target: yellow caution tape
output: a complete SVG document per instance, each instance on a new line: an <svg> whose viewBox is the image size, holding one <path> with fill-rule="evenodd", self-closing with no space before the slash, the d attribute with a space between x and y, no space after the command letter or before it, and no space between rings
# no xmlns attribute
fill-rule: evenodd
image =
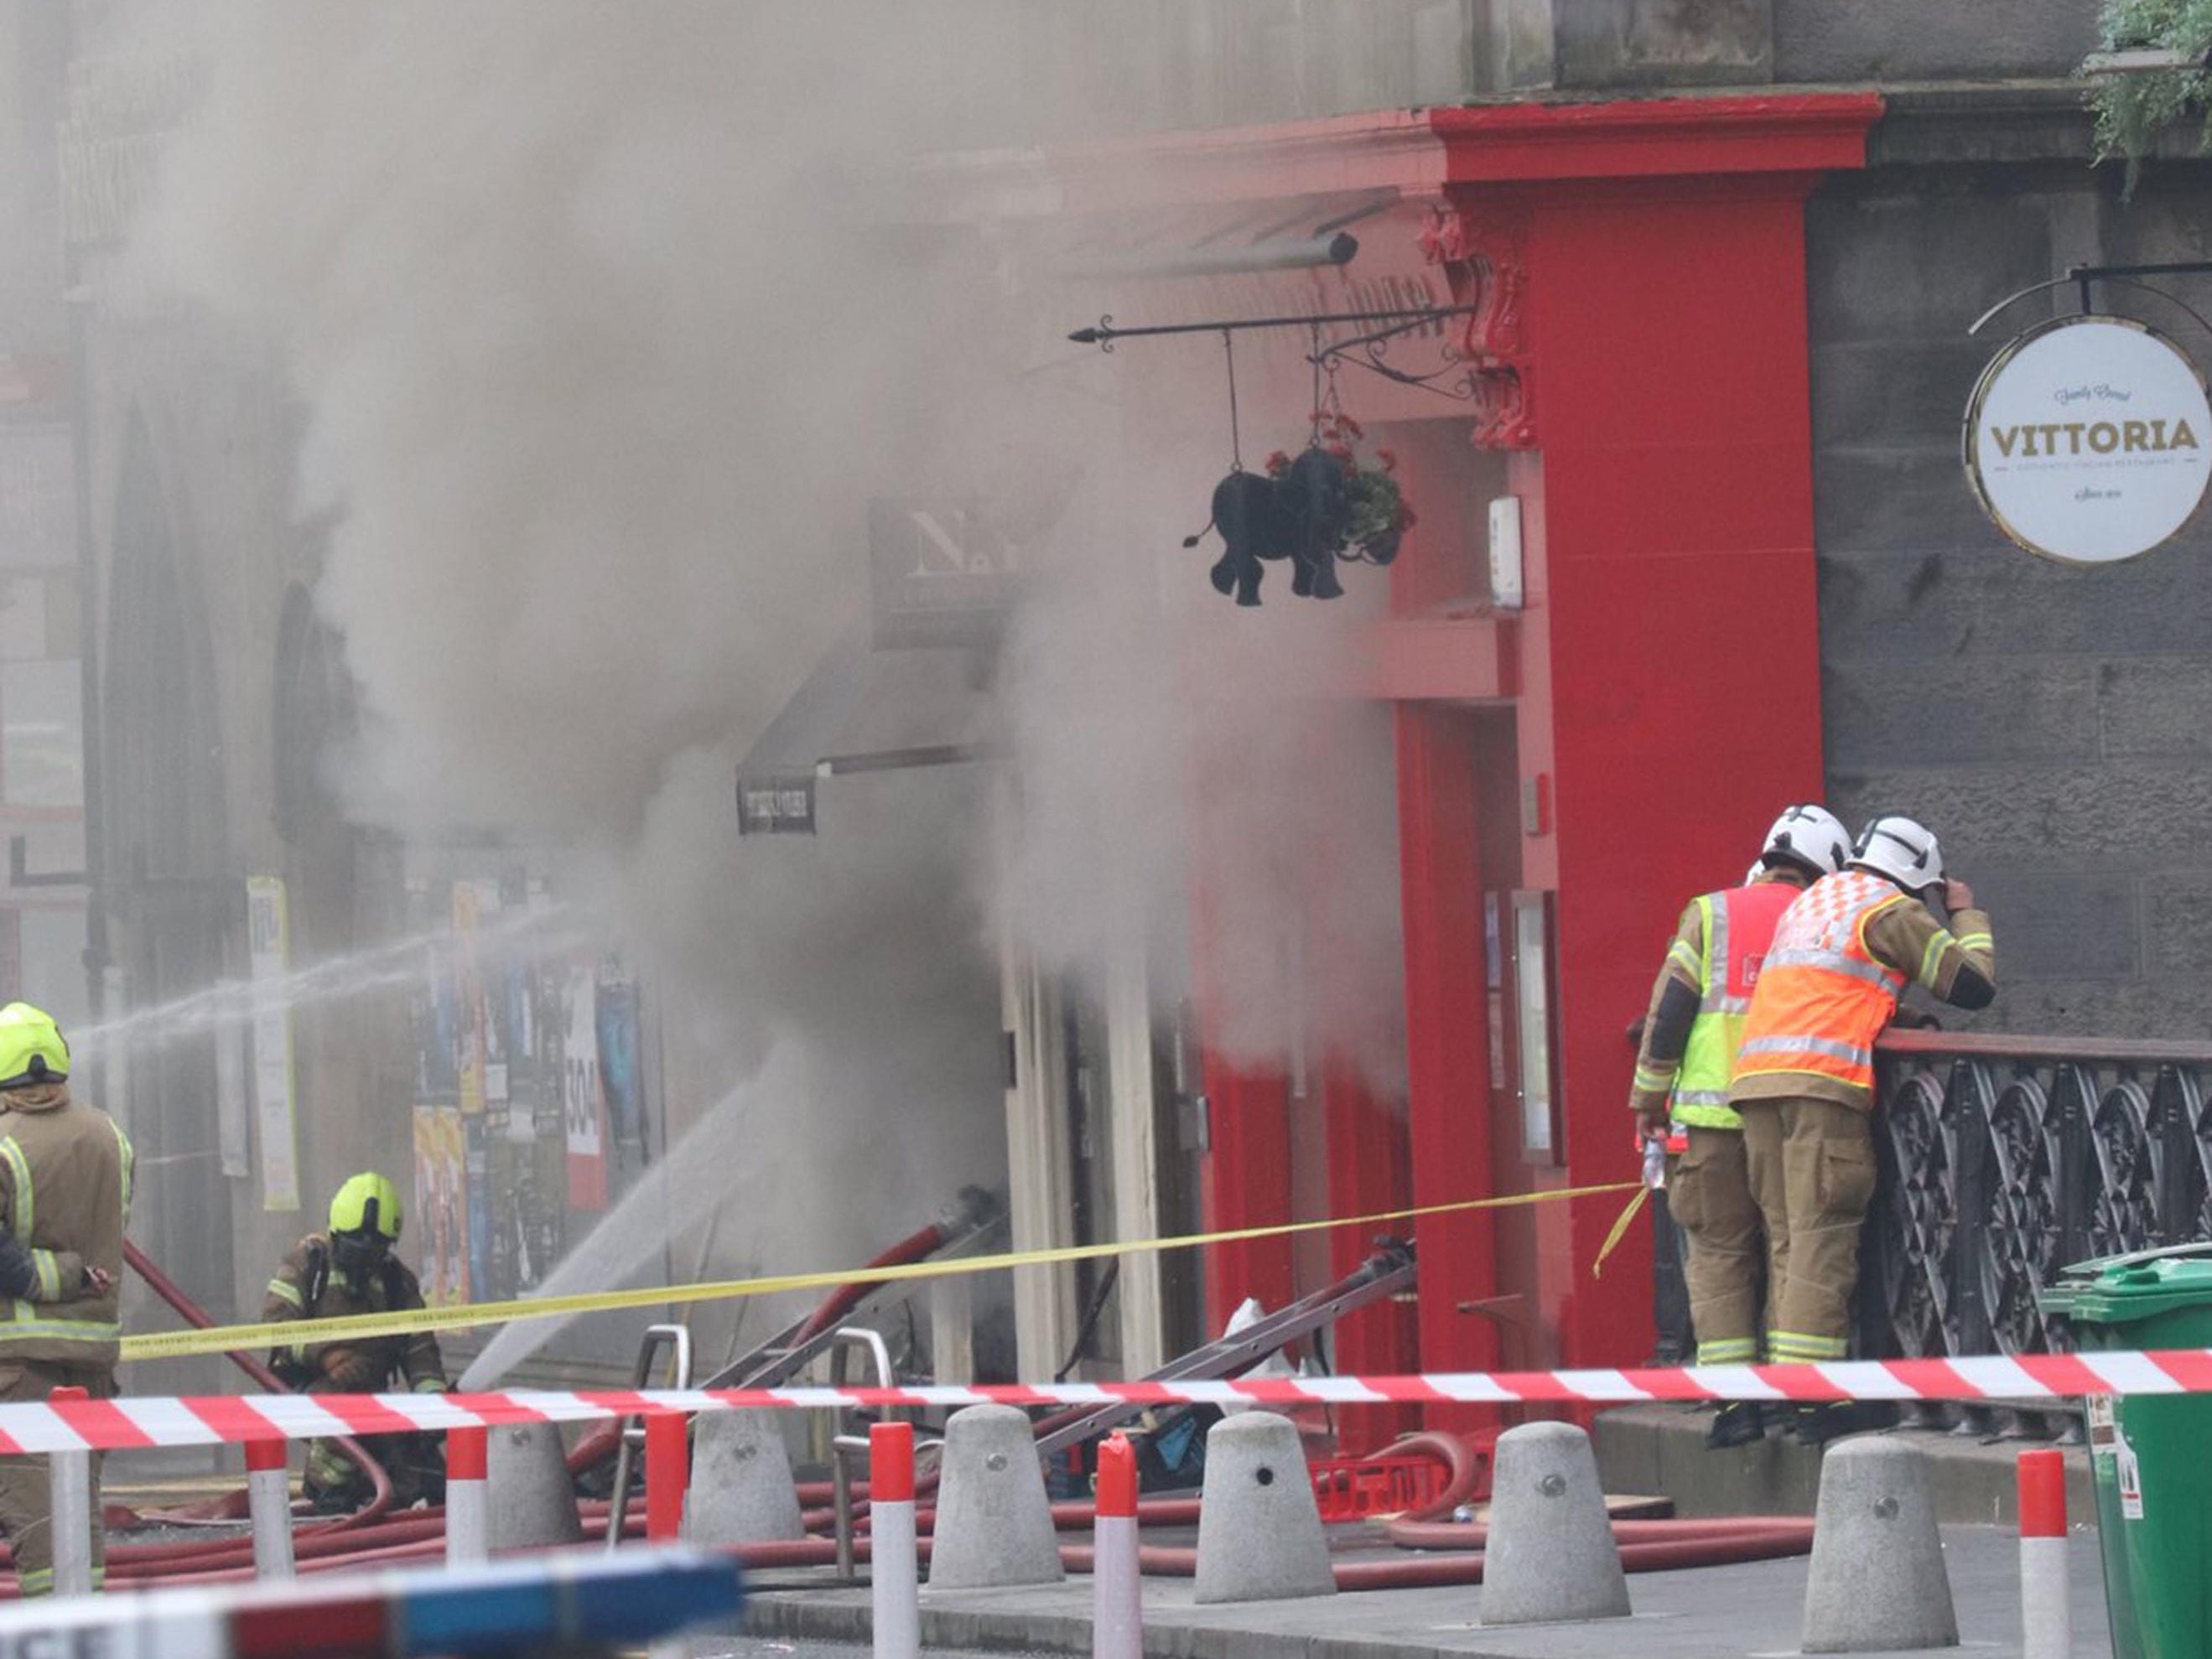
<svg viewBox="0 0 2212 1659"><path fill-rule="evenodd" d="M1592 1264L1591 1275L1594 1280L1601 1278L1606 1261L1623 1239L1631 1225L1647 1201L1651 1189L1639 1182L1638 1189L1625 1206L1610 1229Z"/></svg>
<svg viewBox="0 0 2212 1659"><path fill-rule="evenodd" d="M517 1320L692 1304L793 1291L972 1274L1012 1268L1164 1251L1498 1208L1524 1206L1625 1191L1641 1183L1624 1182L1437 1204L1352 1217L1282 1224L1133 1242L1061 1247L874 1267L858 1267L680 1285L657 1286L368 1314L179 1330L127 1336L121 1341L121 1360L152 1359L465 1328Z"/></svg>

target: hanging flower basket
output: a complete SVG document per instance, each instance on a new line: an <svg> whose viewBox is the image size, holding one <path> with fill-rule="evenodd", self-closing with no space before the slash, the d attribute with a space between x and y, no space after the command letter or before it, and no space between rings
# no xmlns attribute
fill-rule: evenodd
<svg viewBox="0 0 2212 1659"><path fill-rule="evenodd" d="M1363 464L1358 450L1366 435L1358 422L1339 409L1316 411L1314 445L1294 462L1284 451L1273 452L1266 463L1270 477L1285 479L1307 456L1319 454L1334 462L1342 482L1344 508L1317 523L1316 530L1330 537L1330 551L1344 561L1387 566L1395 558L1404 534L1418 520L1395 478L1397 459L1390 449L1377 447L1372 465Z"/></svg>
<svg viewBox="0 0 2212 1659"><path fill-rule="evenodd" d="M1363 463L1358 449L1364 432L1351 416L1332 409L1316 411L1313 441L1295 456L1279 449L1267 459L1264 475L1234 470L1215 487L1210 528L1220 532L1226 550L1210 572L1215 587L1241 605L1258 605L1261 561L1288 559L1292 564L1291 592L1299 596L1330 600L1344 593L1335 569L1338 562L1389 565L1416 519L1395 478L1396 459L1388 449L1376 449L1373 465ZM1205 532L1184 543L1195 547Z"/></svg>

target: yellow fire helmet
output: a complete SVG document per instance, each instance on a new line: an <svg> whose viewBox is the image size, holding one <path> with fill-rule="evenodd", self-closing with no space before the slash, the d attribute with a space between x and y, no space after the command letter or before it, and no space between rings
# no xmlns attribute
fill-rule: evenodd
<svg viewBox="0 0 2212 1659"><path fill-rule="evenodd" d="M70 1051L52 1017L27 1003L15 1002L0 1008L0 1090L15 1089L39 1083L65 1080L70 1066Z"/></svg>
<svg viewBox="0 0 2212 1659"><path fill-rule="evenodd" d="M400 1198L392 1181L374 1172L364 1172L350 1177L341 1186L331 1201L329 1218L330 1228L333 1235L373 1230L393 1243L400 1237L403 1217Z"/></svg>

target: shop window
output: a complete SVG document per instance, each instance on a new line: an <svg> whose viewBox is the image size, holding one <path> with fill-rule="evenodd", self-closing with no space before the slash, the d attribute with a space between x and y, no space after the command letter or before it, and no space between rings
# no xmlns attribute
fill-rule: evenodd
<svg viewBox="0 0 2212 1659"><path fill-rule="evenodd" d="M274 687L272 738L274 812L278 835L289 844L298 845L313 824L337 817L322 770L332 746L352 732L356 714L352 688L345 672L337 636L316 613L310 591L296 582L287 592L279 623Z"/></svg>
<svg viewBox="0 0 2212 1659"><path fill-rule="evenodd" d="M82 699L82 676L76 661L0 661L0 801L11 807L64 808L82 806L83 799Z"/></svg>

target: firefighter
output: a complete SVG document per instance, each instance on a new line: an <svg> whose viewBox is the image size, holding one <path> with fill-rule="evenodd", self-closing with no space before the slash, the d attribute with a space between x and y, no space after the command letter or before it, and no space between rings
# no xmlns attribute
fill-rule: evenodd
<svg viewBox="0 0 2212 1659"><path fill-rule="evenodd" d="M1946 877L1937 837L1914 819L1887 814L1869 821L1855 842L1845 871L1817 882L1784 913L1753 997L1729 1100L1741 1115L1749 1176L1767 1228L1770 1276L1768 1358L1775 1363L1825 1362L1846 1355L1862 1223L1875 1191L1877 1170L1872 1135L1875 1042L1910 984L1965 1011L1988 1007L1996 991L1990 921L1964 881ZM1816 1444L1855 1423L1850 1410L1800 1413L1798 1438ZM1950 916L1948 927L1931 908L1939 900Z"/></svg>
<svg viewBox="0 0 2212 1659"><path fill-rule="evenodd" d="M1798 892L1843 867L1851 841L1843 823L1819 805L1791 805L1774 822L1744 885L1698 896L1686 907L1652 994L1630 1100L1646 1141L1664 1140L1669 1156L1666 1192L1673 1221L1687 1237L1690 1316L1699 1364L1742 1364L1759 1358L1760 1213L1747 1175L1741 1118L1729 1103L1729 1092L1749 1000L1777 923ZM1707 1444L1718 1449L1760 1438L1765 1425L1757 1401L1723 1405L1710 1428Z"/></svg>
<svg viewBox="0 0 2212 1659"><path fill-rule="evenodd" d="M265 1322L418 1310L424 1306L416 1277L392 1252L401 1234L402 1207L394 1183L376 1173L361 1173L344 1182L331 1202L328 1232L310 1233L295 1246L269 1284L261 1316ZM448 1385L435 1337L427 1331L412 1334L277 1347L270 1365L287 1383L312 1394L380 1392L398 1374L413 1392L445 1392ZM398 1506L443 1501L443 1475L431 1437L380 1437L367 1448L387 1466ZM304 1489L318 1510L353 1508L366 1494L366 1476L330 1441L312 1441L305 1462Z"/></svg>
<svg viewBox="0 0 2212 1659"><path fill-rule="evenodd" d="M0 1401L44 1401L56 1387L82 1387L94 1400L114 1397L119 1334L118 1291L132 1176L131 1146L121 1128L99 1109L71 1097L69 1049L52 1017L20 1001L0 1008L0 1224L10 1239L0 1285ZM0 1457L0 1527L9 1538L23 1595L47 1595L54 1584L48 1463L46 1458ZM104 1535L100 1522L100 1458L93 1456L91 1480L94 1584L104 1577Z"/></svg>

